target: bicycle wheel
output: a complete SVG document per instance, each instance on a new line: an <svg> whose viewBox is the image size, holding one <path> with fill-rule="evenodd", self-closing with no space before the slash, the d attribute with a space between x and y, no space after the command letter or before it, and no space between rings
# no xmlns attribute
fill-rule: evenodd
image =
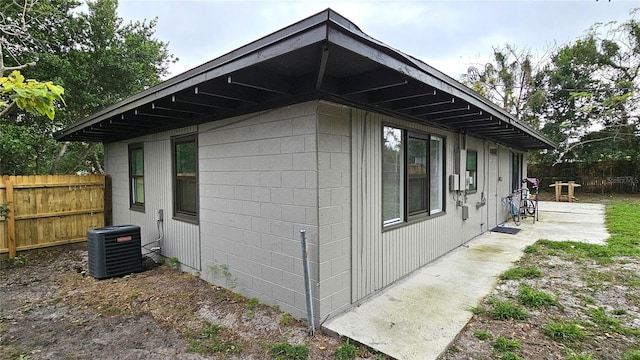
<svg viewBox="0 0 640 360"><path fill-rule="evenodd" d="M514 199L512 199L511 202L510 208L512 218L515 224L515 225L519 226L520 224L520 203Z"/></svg>
<svg viewBox="0 0 640 360"><path fill-rule="evenodd" d="M525 210L528 215L534 215L536 211L535 203L531 200L530 199L526 199L525 201L524 199L524 208L527 210Z"/></svg>
<svg viewBox="0 0 640 360"><path fill-rule="evenodd" d="M520 224L520 215L517 211L515 215L514 213L513 216L512 214L513 220L516 226L519 226Z"/></svg>

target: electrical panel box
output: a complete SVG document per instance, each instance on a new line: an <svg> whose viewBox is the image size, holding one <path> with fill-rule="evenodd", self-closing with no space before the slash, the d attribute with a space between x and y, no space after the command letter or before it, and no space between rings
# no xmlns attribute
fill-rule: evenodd
<svg viewBox="0 0 640 360"><path fill-rule="evenodd" d="M89 273L96 278L101 279L124 275L142 271L141 237L140 232L140 227L133 225L122 225L118 226L110 226L99 228L89 230L87 236Z"/></svg>
<svg viewBox="0 0 640 360"><path fill-rule="evenodd" d="M459 175L457 174L453 174L449 175L449 191L458 191L460 190L460 186Z"/></svg>

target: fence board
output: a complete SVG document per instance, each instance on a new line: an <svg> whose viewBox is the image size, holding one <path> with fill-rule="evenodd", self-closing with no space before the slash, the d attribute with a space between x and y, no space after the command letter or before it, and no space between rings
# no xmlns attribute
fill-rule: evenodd
<svg viewBox="0 0 640 360"><path fill-rule="evenodd" d="M45 176L0 176L0 203L9 202L11 211L9 220L5 223L0 223L0 253L8 253L10 258L15 256L15 251L27 250L80 242L86 240L86 233L89 228L104 226L105 184L105 177L101 175L76 176L72 175L49 175Z"/></svg>

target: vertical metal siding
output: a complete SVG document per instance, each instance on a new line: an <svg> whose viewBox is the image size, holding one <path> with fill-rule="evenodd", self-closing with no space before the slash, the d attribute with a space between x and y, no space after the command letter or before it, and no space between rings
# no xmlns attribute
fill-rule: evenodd
<svg viewBox="0 0 640 360"><path fill-rule="evenodd" d="M352 300L356 301L389 284L432 261L456 247L463 241L461 213L456 207L448 191L445 197L446 214L388 231L382 232L382 196L381 169L382 129L383 123L391 124L444 136L446 140L446 155L445 174L451 174L454 164L454 138L451 134L374 113L354 109L352 113L352 216Z"/></svg>
<svg viewBox="0 0 640 360"><path fill-rule="evenodd" d="M150 243L158 238L157 217L158 208L164 210L164 239L162 245L162 255L168 257L175 257L183 264L195 270L200 270L200 244L199 225L173 220L171 145L171 136L196 132L198 127L194 126L167 132L151 135L122 142L107 144L105 152L109 154L106 161L107 172L112 176L113 190L113 212L114 224L133 224L141 226L142 244ZM144 143L145 213L129 210L128 157L128 143Z"/></svg>

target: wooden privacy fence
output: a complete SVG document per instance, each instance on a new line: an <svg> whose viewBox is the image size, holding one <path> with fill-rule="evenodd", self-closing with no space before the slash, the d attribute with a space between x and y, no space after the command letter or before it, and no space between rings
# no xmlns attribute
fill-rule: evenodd
<svg viewBox="0 0 640 360"><path fill-rule="evenodd" d="M0 222L0 254L8 253L10 259L15 257L17 251L34 249L86 241L87 229L104 226L105 202L105 177L101 175L76 176L72 175L55 175L51 176L0 176L0 204L8 203L9 217L5 222Z"/></svg>

